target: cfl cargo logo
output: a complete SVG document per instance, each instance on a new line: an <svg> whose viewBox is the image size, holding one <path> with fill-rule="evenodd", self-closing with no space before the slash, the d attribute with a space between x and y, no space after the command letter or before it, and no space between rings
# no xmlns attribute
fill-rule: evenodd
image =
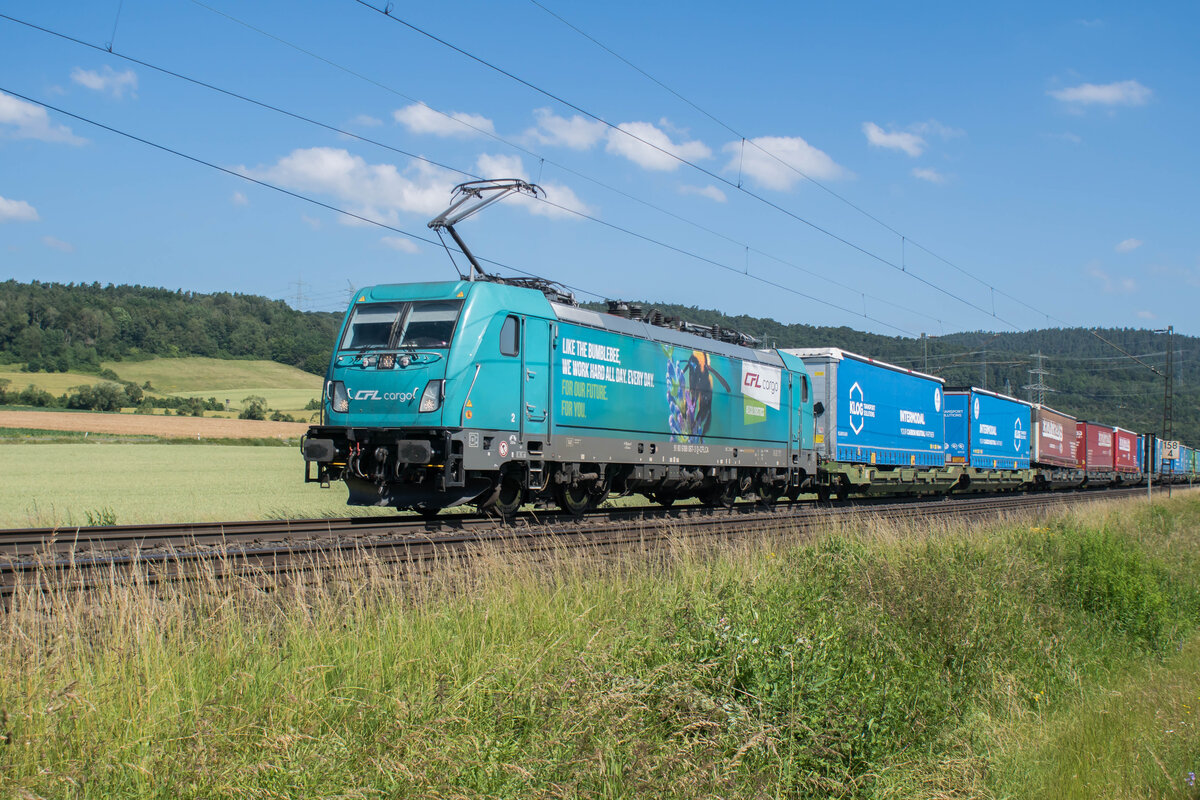
<svg viewBox="0 0 1200 800"><path fill-rule="evenodd" d="M850 388L848 394L848 411L850 422L850 426L856 435L861 432L865 424L865 419L875 417L876 408L874 404L865 402L865 397L862 389L857 381Z"/></svg>
<svg viewBox="0 0 1200 800"><path fill-rule="evenodd" d="M417 390L414 389L408 392L394 393L381 393L376 390L359 390L353 394L353 400L378 400L408 402L415 400L417 396Z"/></svg>
<svg viewBox="0 0 1200 800"><path fill-rule="evenodd" d="M743 374L742 387L743 395L775 410L780 408L782 372L779 368L750 362L743 362L742 367Z"/></svg>

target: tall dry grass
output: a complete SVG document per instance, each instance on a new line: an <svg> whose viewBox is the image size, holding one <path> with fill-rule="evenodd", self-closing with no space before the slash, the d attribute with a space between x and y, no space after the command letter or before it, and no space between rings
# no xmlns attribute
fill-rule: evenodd
<svg viewBox="0 0 1200 800"><path fill-rule="evenodd" d="M1070 763L1059 726L1116 688L1156 685L1152 668L1170 668L1176 648L1192 646L1200 605L1200 503L1183 496L1168 504L1109 504L1043 519L1026 517L971 529L950 523L890 525L865 517L814 537L764 530L715 545L683 540L616 555L589 548L524 554L484 547L473 560L402 569L359 554L273 576L251 572L231 581L210 570L182 583L117 577L86 595L49 582L18 596L0 626L0 794L88 797L807 797L1056 796L1058 772L1021 766ZM1136 735L1173 783L1156 784L1146 771L1126 771L1123 786L1169 795L1186 774L1189 751ZM1125 712L1145 722L1169 707L1149 695ZM1175 670L1162 692L1187 685L1188 673Z"/></svg>

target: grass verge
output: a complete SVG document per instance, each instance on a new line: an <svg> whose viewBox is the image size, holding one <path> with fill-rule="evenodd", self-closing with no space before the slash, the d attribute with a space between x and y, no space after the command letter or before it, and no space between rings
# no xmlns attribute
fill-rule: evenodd
<svg viewBox="0 0 1200 800"><path fill-rule="evenodd" d="M1180 746L1157 729L1194 696L1196 632L1200 605L1200 501L1184 495L1168 503L1109 503L1035 523L1019 520L985 528L933 525L902 529L866 521L804 543L779 530L707 550L680 541L650 557L571 552L532 559L492 552L464 567L431 570L404 582L371 561L345 562L332 581L301 574L263 584L199 580L162 589L126 582L86 598L52 592L21 597L0 623L0 693L5 745L0 745L0 791L51 796L188 797L1060 797L1056 776L1075 775L1075 762L1121 778L1072 796L1193 796L1185 778L1196 755L1194 733ZM1104 748L1111 734L1074 735L1090 727L1080 708L1103 712L1116 690L1131 702L1119 706L1128 747ZM1122 767L1140 750L1168 782L1154 783L1153 770Z"/></svg>
<svg viewBox="0 0 1200 800"><path fill-rule="evenodd" d="M340 484L326 491L303 481L304 463L297 447L234 447L192 441L190 445L147 443L114 443L99 447L76 443L2 444L7 463L14 466L0 485L0 528L86 525L88 511L105 508L116 524L128 524L294 518L342 517L367 514L394 515L395 510L346 506L346 489Z"/></svg>

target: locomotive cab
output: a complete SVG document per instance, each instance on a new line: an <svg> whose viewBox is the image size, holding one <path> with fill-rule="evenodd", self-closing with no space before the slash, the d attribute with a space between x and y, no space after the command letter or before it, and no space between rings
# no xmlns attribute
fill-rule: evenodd
<svg viewBox="0 0 1200 800"><path fill-rule="evenodd" d="M468 502L491 489L495 476L486 470L469 469L464 459L469 444L480 450L481 440L495 441L510 430L524 435L525 416L518 420L516 410L529 378L529 369L522 380L523 353L529 336L542 329L548 349L550 306L541 292L482 281L447 282L380 286L360 291L345 316L325 380L321 425L311 427L303 444L307 481L328 485L331 480L344 480L349 488L349 504L393 506L427 512ZM497 433L480 437L481 425ZM530 396L534 409L546 402Z"/></svg>

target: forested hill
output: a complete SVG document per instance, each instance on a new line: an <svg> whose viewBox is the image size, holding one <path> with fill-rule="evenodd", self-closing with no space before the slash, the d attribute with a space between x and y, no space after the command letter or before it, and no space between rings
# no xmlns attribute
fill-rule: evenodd
<svg viewBox="0 0 1200 800"><path fill-rule="evenodd" d="M733 329L755 337L768 347L837 347L945 378L948 386L979 386L1029 400L1032 393L1022 387L1037 383L1034 353L1043 353L1044 384L1054 390L1045 394L1045 403L1077 417L1143 431L1162 431L1164 380L1085 329L1050 329L1013 333L971 332L932 337L926 341L866 333L846 327L816 327L800 324L786 325L770 319L726 315L717 311L648 302L640 304L645 313L653 309L694 323ZM1200 338L1174 336L1175 362L1174 435L1190 445L1200 445ZM1166 363L1167 336L1140 329L1097 329L1099 335L1164 372ZM606 310L603 304L587 304L595 310Z"/></svg>
<svg viewBox="0 0 1200 800"><path fill-rule="evenodd" d="M88 284L20 283L12 280L0 283L0 363L22 363L31 371L100 370L100 361L142 357L196 355L221 358L269 359L323 375L341 314L297 312L282 301L257 296L225 293L203 294L137 286Z"/></svg>
<svg viewBox="0 0 1200 800"><path fill-rule="evenodd" d="M225 293L203 294L146 287L91 284L18 283L12 280L0 283L0 363L21 364L31 371L99 370L101 361L157 356L203 355L208 357L269 359L324 374L341 313L295 311L282 301L257 296ZM975 385L1028 398L1024 385L1036 382L1031 373L1039 349L1044 356L1044 383L1056 391L1046 394L1046 403L1077 416L1139 430L1160 431L1162 420L1163 380L1084 329L1059 329L1012 333L970 332L918 340L865 333L846 327L830 328L796 325L682 306L644 303L642 307L704 325L719 325L755 336L767 346L792 347L834 346L944 377L950 386ZM1200 445L1200 339L1177 335L1175 342L1177 376L1174 409L1176 437ZM1168 337L1142 329L1098 330L1102 336L1162 370Z"/></svg>

